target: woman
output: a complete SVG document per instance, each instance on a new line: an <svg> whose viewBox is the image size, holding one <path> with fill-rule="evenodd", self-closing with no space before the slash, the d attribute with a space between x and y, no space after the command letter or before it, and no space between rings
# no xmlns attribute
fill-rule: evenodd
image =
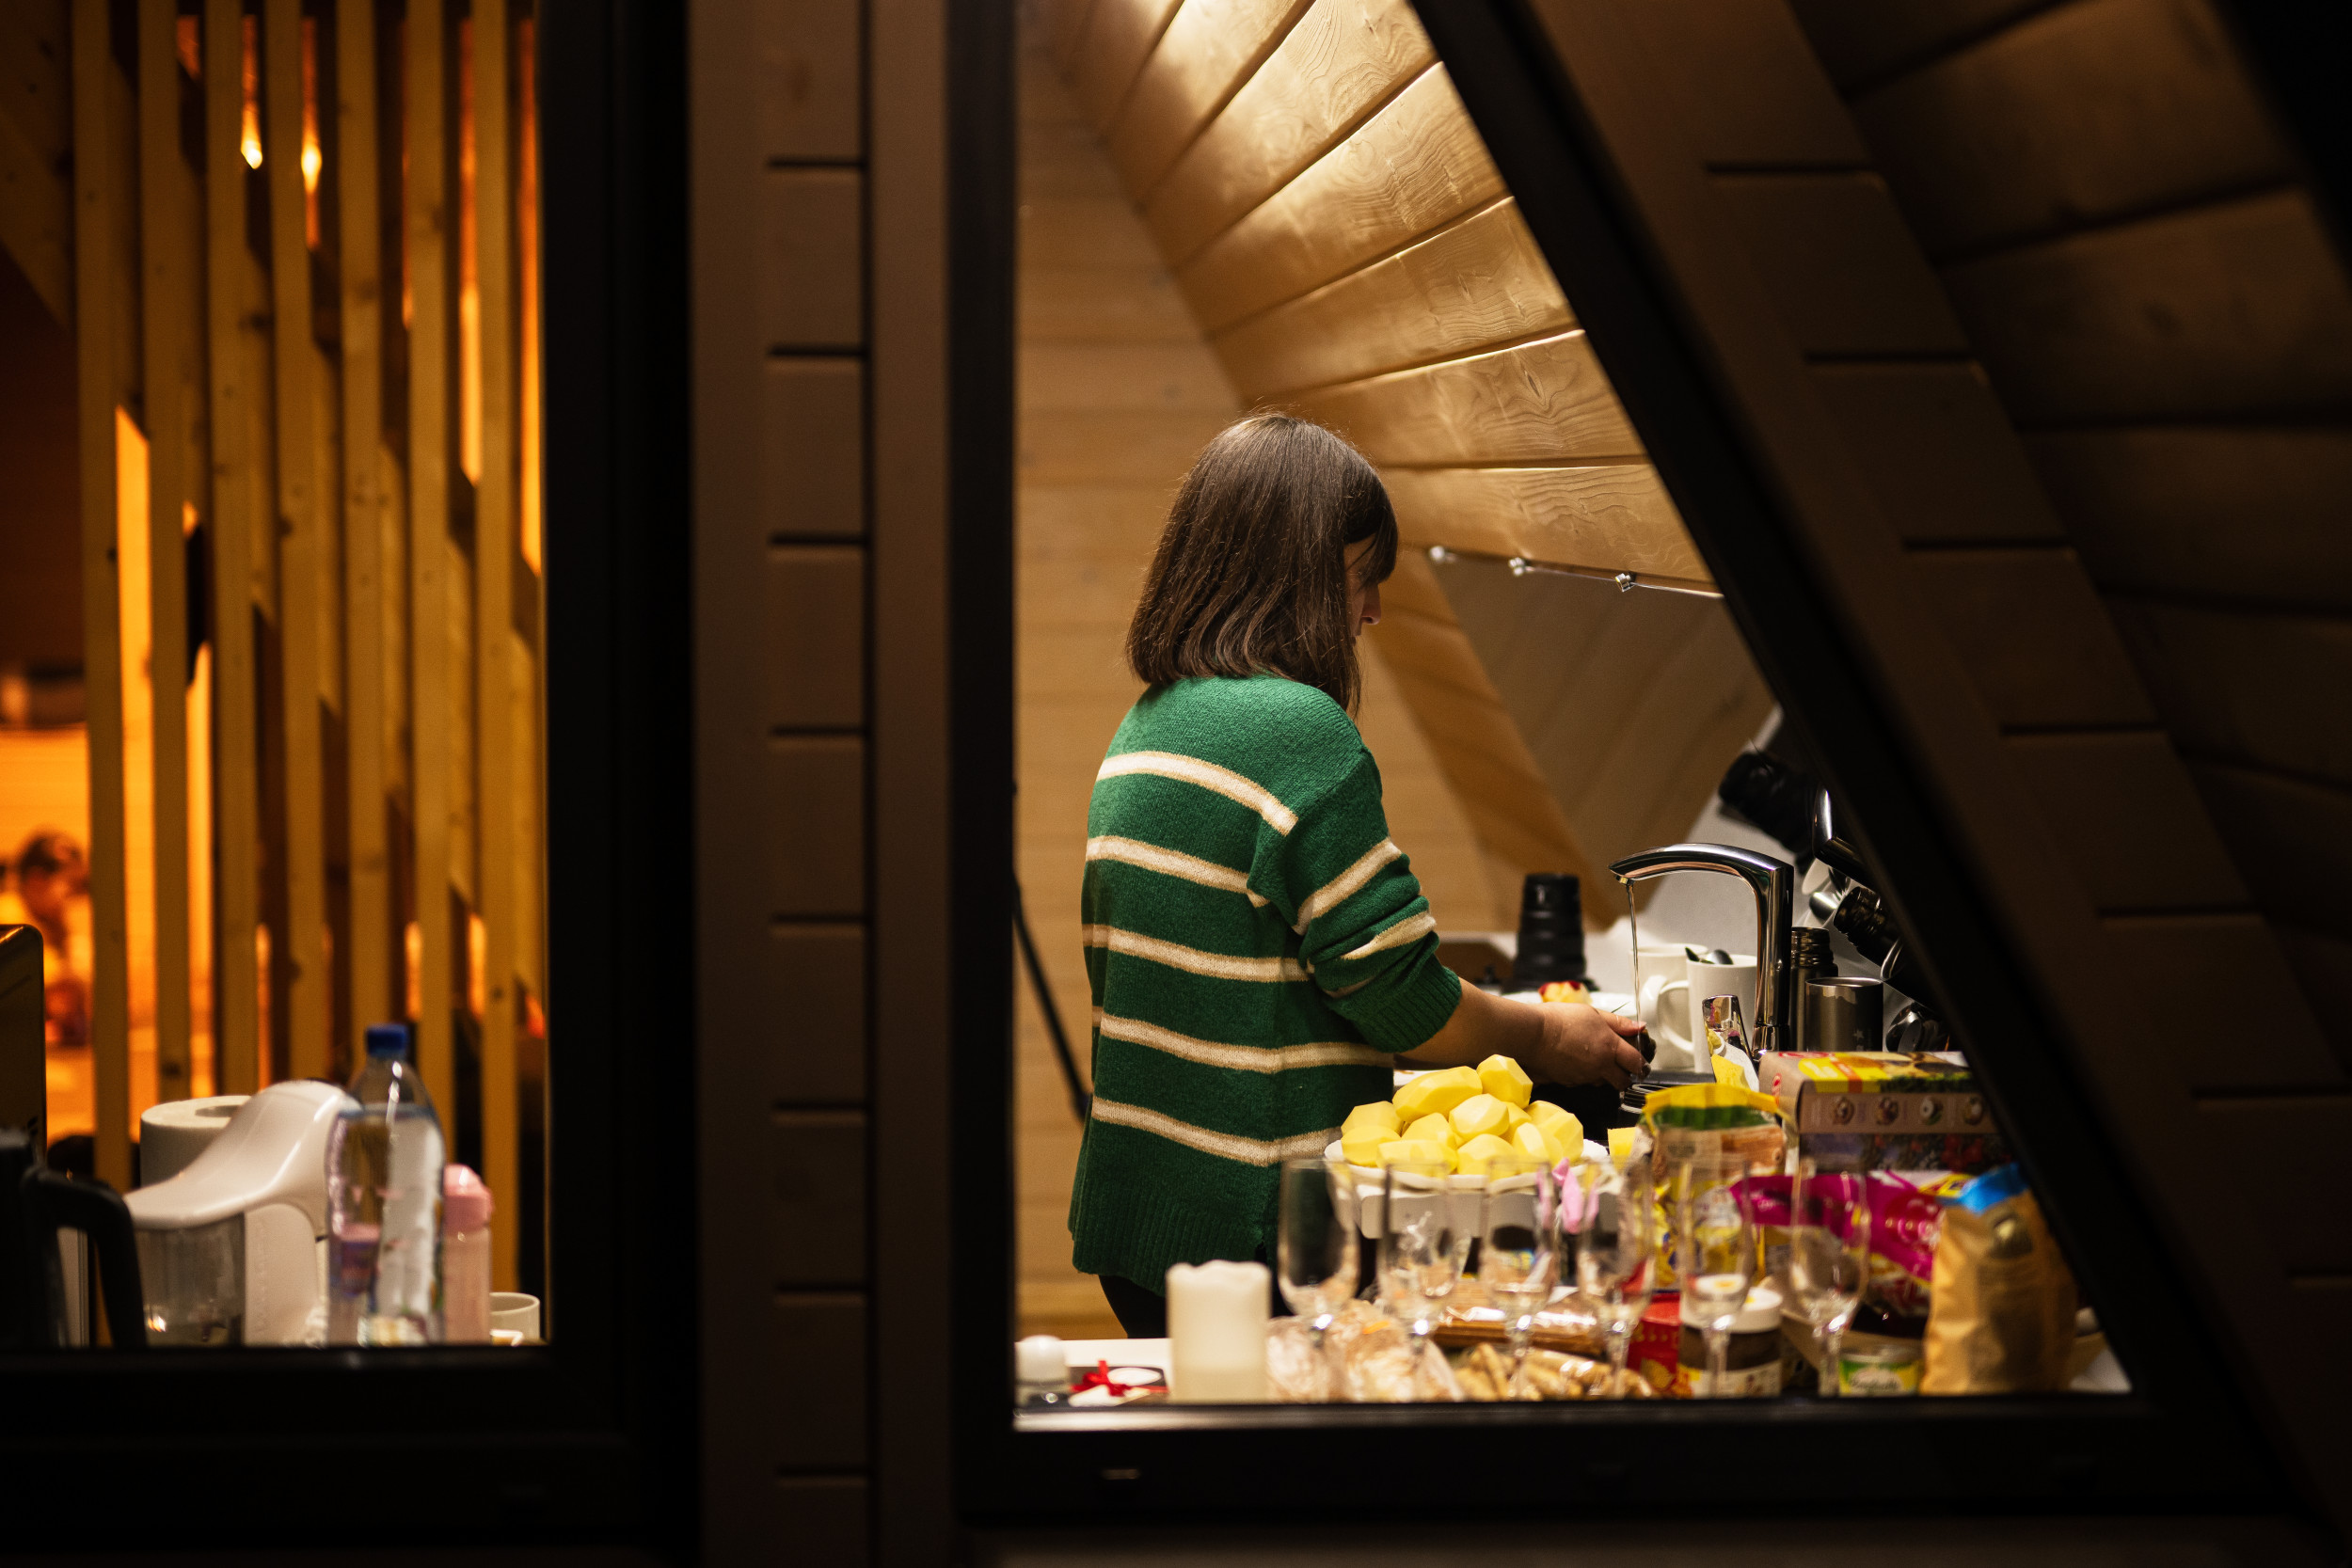
<svg viewBox="0 0 2352 1568"><path fill-rule="evenodd" d="M1323 1151L1350 1106L1391 1095L1392 1066L1443 1067L1510 1054L1541 1082L1625 1085L1644 1068L1628 1037L1639 1025L1581 1006L1520 1005L1463 985L1438 962L1434 919L1405 855L1388 837L1377 769L1349 715L1361 689L1355 641L1380 615L1379 586L1393 567L1398 535L1387 494L1364 458L1326 429L1287 416L1257 416L1232 425L1210 443L1180 486L1131 626L1126 655L1147 689L1114 736L1091 798L1082 918L1095 1012L1093 1107L1079 1158L1070 1219L1076 1268L1095 1275L1129 1335L1165 1334L1164 1272L1174 1262L1272 1257L1279 1162Z"/></svg>

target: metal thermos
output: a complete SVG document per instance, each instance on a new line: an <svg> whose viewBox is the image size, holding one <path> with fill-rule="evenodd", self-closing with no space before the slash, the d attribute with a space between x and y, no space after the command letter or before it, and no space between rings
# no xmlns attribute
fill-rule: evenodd
<svg viewBox="0 0 2352 1568"><path fill-rule="evenodd" d="M1834 976L1804 981L1801 1005L1800 1050L1819 1052L1864 1052L1880 1050L1883 1010L1884 983L1875 978Z"/></svg>

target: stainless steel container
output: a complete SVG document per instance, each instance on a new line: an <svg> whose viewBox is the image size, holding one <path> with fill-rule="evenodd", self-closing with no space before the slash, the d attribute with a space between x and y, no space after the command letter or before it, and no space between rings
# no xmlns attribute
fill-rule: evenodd
<svg viewBox="0 0 2352 1568"><path fill-rule="evenodd" d="M1820 1052L1881 1051L1884 989L1883 982L1874 978L1836 976L1805 982L1800 1008L1800 1050Z"/></svg>

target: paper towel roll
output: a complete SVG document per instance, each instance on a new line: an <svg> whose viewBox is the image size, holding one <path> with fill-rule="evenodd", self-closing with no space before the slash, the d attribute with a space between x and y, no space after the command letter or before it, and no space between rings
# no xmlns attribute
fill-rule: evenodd
<svg viewBox="0 0 2352 1568"><path fill-rule="evenodd" d="M140 1186L151 1186L183 1171L227 1126L230 1119L250 1096L230 1095L160 1103L142 1115L139 1157Z"/></svg>

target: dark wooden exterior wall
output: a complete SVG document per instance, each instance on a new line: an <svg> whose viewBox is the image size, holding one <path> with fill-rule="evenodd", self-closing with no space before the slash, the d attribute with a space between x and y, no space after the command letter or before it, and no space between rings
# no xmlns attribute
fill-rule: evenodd
<svg viewBox="0 0 2352 1568"><path fill-rule="evenodd" d="M2098 0L2057 7L1705 0L1592 5L1534 6L1660 258L1659 280L1689 315L1798 530L1816 577L1945 802L1947 832L1979 871L2137 1188L2150 1196L2195 1299L2315 1499L2343 1508L2344 1372L2296 1354L2283 1324L2326 1321L2352 1293L2352 1234L2327 1207L2328 1157L2352 1132L2343 1022L2323 1006L2344 945L2344 720L2331 653L2344 647L2344 409L2352 320L2343 275L2219 23L2203 5Z"/></svg>
<svg viewBox="0 0 2352 1568"><path fill-rule="evenodd" d="M937 1284L947 1262L950 1000L959 984L949 927L954 819L968 809L1010 832L1009 745L983 789L951 798L950 492L982 497L977 529L1010 527L1010 350L1009 202L949 180L957 157L1009 178L1009 28L996 8L916 0L697 0L689 19L694 344L696 868L703 1562L946 1560L949 1462L937 1392L947 1380ZM952 322L1002 318L1004 341L967 361L971 397L951 404ZM958 459L954 407L1002 413L1001 451ZM949 117L961 90L987 99L981 135L954 147ZM950 293L1002 283L1005 296L955 314ZM956 283L950 256L970 238L983 258ZM978 42L950 70L950 36L962 24Z"/></svg>

